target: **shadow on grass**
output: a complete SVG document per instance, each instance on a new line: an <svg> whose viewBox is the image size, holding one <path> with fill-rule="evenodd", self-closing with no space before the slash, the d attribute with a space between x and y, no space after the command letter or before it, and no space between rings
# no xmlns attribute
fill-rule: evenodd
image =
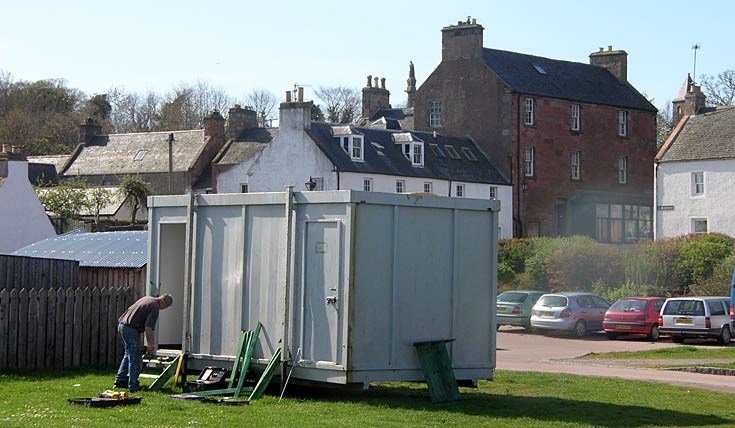
<svg viewBox="0 0 735 428"><path fill-rule="evenodd" d="M400 408L428 412L455 412L473 416L483 416L511 420L515 419L536 420L539 426L544 426L544 422L574 423L606 427L637 427L644 426L683 427L709 425L725 425L732 426L733 420L711 415L705 415L672 410L664 410L641 406L616 404L552 397L531 397L484 393L462 391L462 398L459 402L431 404L427 390L408 387L392 386L383 386L371 387L369 391L359 391L329 390L296 386L287 393L291 398L326 401L357 403L384 408Z"/></svg>

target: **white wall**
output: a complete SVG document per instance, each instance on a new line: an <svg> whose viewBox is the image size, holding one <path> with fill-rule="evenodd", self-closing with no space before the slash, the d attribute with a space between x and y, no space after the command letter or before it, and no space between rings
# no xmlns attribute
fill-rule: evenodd
<svg viewBox="0 0 735 428"><path fill-rule="evenodd" d="M691 218L707 218L709 233L721 233L735 237L735 199L732 192L735 187L735 159L680 162L668 162L659 164L656 174L656 194L655 239L669 238L693 233ZM704 181L705 191L703 196L692 196L692 172L704 172ZM670 210L661 210L660 207L674 207Z"/></svg>
<svg viewBox="0 0 735 428"><path fill-rule="evenodd" d="M450 182L446 180L373 174L355 173L340 173L340 190L350 189L364 191L364 178L372 178L373 192L396 193L396 181L402 179L405 183L404 193L424 192L424 182L431 182L434 195L442 196L450 196L449 190ZM499 238L504 239L512 238L512 186L506 185L497 185L481 183L471 183L452 181L451 196L455 196L457 184L463 184L465 188L465 197L476 199L489 199L491 186L495 186L499 189L497 199L501 201L501 210L499 214L498 224L500 229ZM334 189L330 187L326 190Z"/></svg>
<svg viewBox="0 0 735 428"><path fill-rule="evenodd" d="M55 236L55 232L47 215L28 179L28 163L24 161L8 161L8 176L0 187L0 253L9 253L23 247L47 238Z"/></svg>

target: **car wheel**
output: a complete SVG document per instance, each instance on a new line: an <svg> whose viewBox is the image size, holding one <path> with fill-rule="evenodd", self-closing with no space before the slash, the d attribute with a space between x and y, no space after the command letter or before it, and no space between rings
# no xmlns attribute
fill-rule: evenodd
<svg viewBox="0 0 735 428"><path fill-rule="evenodd" d="M617 339L618 335L617 333L611 332L607 332L605 333L607 337L608 338L612 340L613 340Z"/></svg>
<svg viewBox="0 0 735 428"><path fill-rule="evenodd" d="M587 328L586 324L584 320L578 320L576 324L575 325L574 330L575 336L579 338L584 337L587 333Z"/></svg>
<svg viewBox="0 0 735 428"><path fill-rule="evenodd" d="M657 325L653 325L649 334L648 333L648 337L651 341L655 341L654 342L658 340L660 336L660 333Z"/></svg>
<svg viewBox="0 0 735 428"><path fill-rule="evenodd" d="M730 344L731 340L731 335L730 331L728 327L723 327L719 337L718 342L722 345L727 346Z"/></svg>
<svg viewBox="0 0 735 428"><path fill-rule="evenodd" d="M671 338L672 342L677 343L683 343L684 341L684 337L680 336L673 336L672 334Z"/></svg>

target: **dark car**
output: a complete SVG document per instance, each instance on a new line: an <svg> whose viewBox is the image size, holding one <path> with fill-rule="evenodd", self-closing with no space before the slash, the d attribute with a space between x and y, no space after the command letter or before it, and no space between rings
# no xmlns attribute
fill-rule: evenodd
<svg viewBox="0 0 735 428"><path fill-rule="evenodd" d="M610 306L609 302L602 297L589 293L557 293L543 295L533 307L531 319L531 327L543 333L550 330L571 331L578 337L584 337L587 333L601 330L605 313Z"/></svg>
<svg viewBox="0 0 735 428"><path fill-rule="evenodd" d="M604 317L603 328L608 338L615 340L618 336L632 334L640 334L647 335L650 340L655 341L659 339L659 331L658 322L660 310L666 299L661 297L627 297L619 299L609 308Z"/></svg>

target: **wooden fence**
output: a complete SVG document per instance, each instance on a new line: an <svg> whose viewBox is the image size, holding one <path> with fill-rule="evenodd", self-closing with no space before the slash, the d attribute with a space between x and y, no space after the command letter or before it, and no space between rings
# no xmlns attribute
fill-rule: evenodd
<svg viewBox="0 0 735 428"><path fill-rule="evenodd" d="M79 262L72 260L51 259L9 255L0 255L0 290L6 289L59 288L67 288L78 287L80 282L79 275Z"/></svg>
<svg viewBox="0 0 735 428"><path fill-rule="evenodd" d="M69 369L88 367L113 368L118 365L123 351L117 331L117 318L134 301L132 288L97 288L37 289L0 289L0 370Z"/></svg>

